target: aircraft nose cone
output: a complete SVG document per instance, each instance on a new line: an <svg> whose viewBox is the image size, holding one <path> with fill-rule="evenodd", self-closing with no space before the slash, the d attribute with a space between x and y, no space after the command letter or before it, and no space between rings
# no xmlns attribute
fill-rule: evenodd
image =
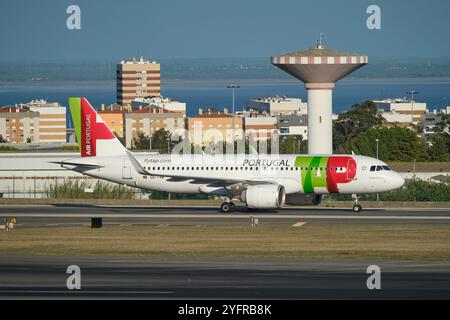
<svg viewBox="0 0 450 320"><path fill-rule="evenodd" d="M401 187L405 184L405 180L400 174L396 174L396 177L394 179L394 183L396 187L396 188L400 188Z"/></svg>

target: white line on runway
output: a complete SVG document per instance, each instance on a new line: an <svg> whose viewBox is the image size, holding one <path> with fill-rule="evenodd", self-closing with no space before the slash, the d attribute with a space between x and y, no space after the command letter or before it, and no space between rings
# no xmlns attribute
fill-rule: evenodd
<svg viewBox="0 0 450 320"><path fill-rule="evenodd" d="M349 220L450 220L450 216L386 216L382 215L378 216L372 215L284 215L282 214L278 215L274 214L252 215L215 214L102 214L88 213L84 214L62 213L40 214L42 213L2 213L2 216L6 217L39 218L83 218L90 219L92 216L104 218L178 218L207 219L249 219L252 217L262 219L314 219Z"/></svg>
<svg viewBox="0 0 450 320"><path fill-rule="evenodd" d="M51 294L57 293L78 294L173 294L176 292L168 291L107 291L75 290L53 290L55 291L49 290L0 290L0 293L12 294L23 293L28 293Z"/></svg>

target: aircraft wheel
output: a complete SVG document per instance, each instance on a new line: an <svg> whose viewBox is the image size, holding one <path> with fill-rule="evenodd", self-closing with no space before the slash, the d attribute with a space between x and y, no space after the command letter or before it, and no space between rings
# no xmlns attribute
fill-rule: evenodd
<svg viewBox="0 0 450 320"><path fill-rule="evenodd" d="M223 203L222 203L220 208L223 213L228 213L232 211L233 210L233 206L229 202L225 202Z"/></svg>
<svg viewBox="0 0 450 320"><path fill-rule="evenodd" d="M353 207L353 211L356 213L358 213L362 211L362 206L358 204L355 204Z"/></svg>

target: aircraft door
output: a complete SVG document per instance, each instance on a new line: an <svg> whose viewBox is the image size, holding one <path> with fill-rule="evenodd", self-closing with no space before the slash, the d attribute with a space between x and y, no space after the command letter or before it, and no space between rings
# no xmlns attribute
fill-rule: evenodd
<svg viewBox="0 0 450 320"><path fill-rule="evenodd" d="M132 179L131 170L131 164L129 160L125 160L123 161L122 170L122 178L125 179Z"/></svg>
<svg viewBox="0 0 450 320"><path fill-rule="evenodd" d="M355 160L353 159L349 159L347 163L347 180L352 180L357 179L356 177L357 165Z"/></svg>

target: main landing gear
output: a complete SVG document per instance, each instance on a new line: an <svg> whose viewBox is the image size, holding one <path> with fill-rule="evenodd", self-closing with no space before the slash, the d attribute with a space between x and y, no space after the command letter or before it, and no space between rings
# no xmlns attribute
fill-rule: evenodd
<svg viewBox="0 0 450 320"><path fill-rule="evenodd" d="M223 202L220 207L221 212L225 213L229 213L234 211L235 210L235 206L233 202L229 201L230 202Z"/></svg>
<svg viewBox="0 0 450 320"><path fill-rule="evenodd" d="M353 212L358 213L362 211L362 207L358 202L359 198L358 195L354 194L353 196L352 194L353 204L353 209L352 207Z"/></svg>

